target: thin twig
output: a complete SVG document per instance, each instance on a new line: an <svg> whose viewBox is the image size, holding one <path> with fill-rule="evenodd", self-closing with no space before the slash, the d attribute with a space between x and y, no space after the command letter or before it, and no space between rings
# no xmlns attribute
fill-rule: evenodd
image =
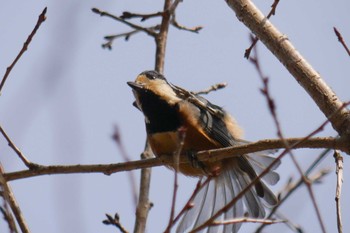
<svg viewBox="0 0 350 233"><path fill-rule="evenodd" d="M296 224L290 220L287 221L283 223L288 227L288 229L289 227L291 231L297 233L304 233L304 231L302 227L300 225ZM286 218L283 214L279 213L277 213L275 214L277 218L282 219L286 219Z"/></svg>
<svg viewBox="0 0 350 233"><path fill-rule="evenodd" d="M12 141L4 130L0 124L0 131L1 133L7 141L9 146L12 148L25 165L30 169L34 169L38 167L38 165L28 160L18 148Z"/></svg>
<svg viewBox="0 0 350 233"><path fill-rule="evenodd" d="M267 219L262 219L244 218L234 218L236 219L232 219L220 221L215 221L211 224L209 224L213 226L218 225L226 225L230 224L245 223L249 222L250 223L255 223L272 224L286 222L285 220Z"/></svg>
<svg viewBox="0 0 350 233"><path fill-rule="evenodd" d="M225 88L227 85L227 83L218 83L216 84L215 84L206 89L201 91L193 92L193 94L198 95L207 94L213 91L214 91Z"/></svg>
<svg viewBox="0 0 350 233"><path fill-rule="evenodd" d="M335 150L334 155L335 160L336 164L337 183L336 188L336 197L335 195L336 206L337 222L338 232L341 233L343 232L342 222L341 207L341 200L340 202L342 188L343 178L343 158L339 151Z"/></svg>
<svg viewBox="0 0 350 233"><path fill-rule="evenodd" d="M112 136L112 138L116 143L124 160L124 161L128 162L131 161L130 157L126 151L121 139L121 135L117 126L114 127L114 132ZM133 201L136 208L137 203L137 199L138 195L137 190L136 180L134 172L133 173L132 171L127 174L129 179L129 184L130 182L131 189L133 196Z"/></svg>
<svg viewBox="0 0 350 233"><path fill-rule="evenodd" d="M0 187L1 185L3 190L4 200L9 204L19 226L22 232L23 233L30 233L30 231L28 226L25 220L19 205L18 204L12 191L10 185L9 185L4 177L4 171L2 166L0 163Z"/></svg>
<svg viewBox="0 0 350 233"><path fill-rule="evenodd" d="M247 60L248 59L250 58L250 54L252 50L255 46L259 40L258 37L254 36L254 39L253 37L251 45L247 50L246 48L244 56ZM271 5L271 9L267 16L267 20L268 19L273 15L275 15L277 7L278 4L280 0L275 0L273 4Z"/></svg>
<svg viewBox="0 0 350 233"><path fill-rule="evenodd" d="M157 33L153 31L148 28L143 27L129 22L120 17L113 15L105 11L102 11L97 8L92 8L92 12L93 12L100 15L102 18L102 16L106 16L116 20L123 23L136 30L142 31L148 34L149 36L156 37Z"/></svg>
<svg viewBox="0 0 350 233"><path fill-rule="evenodd" d="M165 231L166 233L170 233L173 225L172 223L173 223L174 216L177 197L178 183L178 177L180 157L184 143L186 135L186 128L184 128L180 127L177 132L178 142L177 148L175 152L174 153L174 165L175 163L174 170L174 184L172 201L170 215L168 225Z"/></svg>
<svg viewBox="0 0 350 233"><path fill-rule="evenodd" d="M140 30L136 29L129 32L122 33L114 35L109 35L104 37L105 40L107 40L107 42L103 44L102 43L102 48L106 48L110 50L112 49L112 45L114 41L114 40L119 38L124 37L124 38L127 42L131 36L140 32L141 32ZM157 26L147 27L146 27L148 30L155 31L155 32L159 30L160 25L155 25Z"/></svg>
<svg viewBox="0 0 350 233"><path fill-rule="evenodd" d="M144 21L151 18L158 17L163 15L163 12L159 12L147 14L133 13L126 11L124 12L123 12L121 16L120 17L120 18L125 19L137 18L141 18L141 21Z"/></svg>
<svg viewBox="0 0 350 233"><path fill-rule="evenodd" d="M200 30L204 28L201 26L197 26L190 28L182 25L177 22L176 18L175 13L174 13L171 18L171 24L176 28L180 30L188 31L191 32L195 33L199 33Z"/></svg>
<svg viewBox="0 0 350 233"><path fill-rule="evenodd" d="M144 168L154 167L164 165L173 165L173 159L168 155L164 155L157 158L149 158L145 160L139 160L122 163L110 164L77 165L57 165L47 166L39 165L35 170L25 170L7 173L3 175L7 181L39 176L44 175L63 174L86 173L101 173L106 175L110 175L114 173ZM282 140L278 139L267 139L238 146L216 149L198 152L197 157L199 161L208 161L212 162L233 157L265 150L286 148ZM329 148L347 151L348 142L334 138L296 138L286 139L293 149L302 148ZM180 157L180 163L189 163L188 158L184 157Z"/></svg>
<svg viewBox="0 0 350 233"><path fill-rule="evenodd" d="M18 233L18 230L17 230L15 221L12 215L8 206L8 204L4 197L4 201L3 206L0 207L0 212L2 213L4 221L7 222L9 230L10 233ZM2 192L4 192L2 188L1 187L0 192L4 193ZM0 196L2 196L1 194Z"/></svg>
<svg viewBox="0 0 350 233"><path fill-rule="evenodd" d="M189 199L186 203L182 209L178 214L173 220L172 225L176 225L174 224L182 217L184 213L194 207L193 203L192 203L194 199L199 192L203 187L209 183L212 178L211 176L207 177L203 183L201 178L199 181L198 181L196 186Z"/></svg>
<svg viewBox="0 0 350 233"><path fill-rule="evenodd" d="M120 220L119 214L117 213L116 213L113 218L111 215L107 214L106 215L107 219L103 220L103 223L106 225L112 225L116 227L123 233L129 233L121 223Z"/></svg>
<svg viewBox="0 0 350 233"><path fill-rule="evenodd" d="M0 84L0 95L2 90L2 89L10 73L17 62L28 48L29 44L31 43L32 39L41 25L46 19L46 15L45 15L47 11L47 7L45 7L41 14L39 16L36 24L33 30L28 37L19 53L15 59L9 67L7 67L5 74Z"/></svg>
<svg viewBox="0 0 350 233"><path fill-rule="evenodd" d="M338 39L338 40L342 45L350 57L350 50L346 44L341 34L337 29L336 27L333 27L335 33Z"/></svg>

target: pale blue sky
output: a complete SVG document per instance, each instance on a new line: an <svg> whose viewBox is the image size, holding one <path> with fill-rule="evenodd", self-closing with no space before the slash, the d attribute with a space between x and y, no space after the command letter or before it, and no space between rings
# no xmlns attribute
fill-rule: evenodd
<svg viewBox="0 0 350 233"><path fill-rule="evenodd" d="M163 2L151 0L87 1L3 1L0 11L0 67L3 74L20 49L44 7L48 7L47 20L41 27L26 52L10 75L0 98L0 123L16 144L31 161L46 165L57 164L71 164L114 163L123 161L120 152L111 138L115 124L119 127L125 148L132 159L138 159L144 145L145 133L142 115L132 106L133 96L126 82L134 79L139 72L154 68L154 40L143 33L136 34L126 42L122 39L115 41L112 51L101 49L104 35L126 32L129 28L106 17L100 17L90 11L93 6L119 15L124 11L148 13L161 10ZM173 83L192 90L200 90L218 82L228 82L228 88L211 94L207 98L228 110L243 127L246 139L252 141L267 138L276 138L276 130L266 105L266 101L259 90L262 85L253 66L243 57L244 51L249 45L249 31L236 18L233 12L224 1L191 1L181 3L177 12L177 19L179 23L189 26L201 25L205 28L197 34L170 29L165 66L165 76ZM122 223L131 231L134 223L134 207L127 173L119 173L111 176L93 174L46 176L11 182L12 188L32 232L50 232L55 233L82 232L86 233L105 232L117 232L114 228L101 224L105 213L120 213ZM272 22L285 34L339 96L344 101L349 101L350 69L348 56L335 37L332 26L336 26L350 46L349 1L310 1L281 1ZM258 43L260 59L264 73L270 78L271 93L276 102L277 110L285 136L290 137L304 136L326 119L305 92L279 62L262 44ZM168 221L173 184L173 172L163 167L153 168L150 200L155 204L149 215L148 232L163 232ZM281 207L281 212L309 232L321 232L308 193L303 188ZM336 227L334 197L335 187L334 163L331 154L320 166L333 169L322 184L314 187L315 195L328 231L335 232ZM2 137L0 143L0 160L8 172L25 168ZM281 180L273 189L278 192L290 177L299 178L294 166L289 158L285 158L280 168ZM350 186L346 177L350 177L347 167L348 157L344 157L343 220L350 218L349 204ZM178 209L186 201L197 180L181 176L178 203ZM294 152L303 168L307 167L319 152L315 150L298 150ZM266 228L266 232L291 232L283 225ZM257 4L264 12L268 12L272 2L257 0ZM335 131L328 125L319 136L335 136ZM242 232L249 232L257 226L250 223ZM0 232L6 231L6 225L0 220ZM148 20L144 25L153 25L158 20ZM344 229L350 229L350 223L344 220ZM139 178L139 170L134 173Z"/></svg>

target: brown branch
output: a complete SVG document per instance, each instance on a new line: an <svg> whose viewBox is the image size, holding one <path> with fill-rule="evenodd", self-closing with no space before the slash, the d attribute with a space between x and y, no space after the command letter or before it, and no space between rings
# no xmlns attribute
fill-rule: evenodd
<svg viewBox="0 0 350 233"><path fill-rule="evenodd" d="M336 27L333 27L335 33L338 39L338 40L342 45L350 57L350 50L346 44L341 34L337 29Z"/></svg>
<svg viewBox="0 0 350 233"><path fill-rule="evenodd" d="M211 224L209 224L213 226L218 225L226 225L230 224L245 223L255 223L272 224L285 222L285 220L266 219L262 219L244 218L236 218L234 219L227 220L221 221L215 221Z"/></svg>
<svg viewBox="0 0 350 233"><path fill-rule="evenodd" d="M25 220L21 210L17 202L9 184L7 182L4 176L5 174L2 166L0 163L0 186L2 186L4 199L9 205L13 213L20 228L22 232L23 233L30 233L29 227L28 226Z"/></svg>
<svg viewBox="0 0 350 233"><path fill-rule="evenodd" d="M110 164L79 165L61 166L44 166L40 165L36 168L31 170L25 170L3 174L5 178L8 181L32 177L44 175L83 173L101 173L107 175L119 172L165 165L173 165L173 160L170 155L165 155L158 158L149 158L145 160L139 160L122 163ZM267 139L243 145L198 152L197 155L199 161L216 161L237 156L244 154L273 149L278 149L285 148L284 142L279 139ZM290 144L293 149L304 148L312 148L316 149L323 148L329 148L343 150L348 148L348 142L335 138L327 137L325 138L309 138L304 140L303 138L286 138L285 140ZM188 158L184 157L180 157L180 163L189 163Z"/></svg>
<svg viewBox="0 0 350 233"><path fill-rule="evenodd" d="M151 18L158 17L163 15L163 12L159 12L147 14L132 13L127 11L123 12L121 16L120 17L120 18L125 19L137 18L141 18L141 21L144 21Z"/></svg>
<svg viewBox="0 0 350 233"><path fill-rule="evenodd" d="M155 69L157 71L160 73L163 73L164 69L165 58L165 54L167 41L168 32L169 28L171 13L169 10L171 6L172 1L170 0L165 0L164 3L163 11L163 15L160 27L160 31L159 32L155 38L156 46Z"/></svg>
<svg viewBox="0 0 350 233"><path fill-rule="evenodd" d="M10 73L17 62L28 48L29 44L31 43L32 39L41 25L46 19L46 15L45 15L47 11L47 7L45 7L41 14L39 16L36 24L33 30L28 37L19 53L15 59L9 67L7 67L6 71L2 80L0 84L0 95L2 90L2 89Z"/></svg>
<svg viewBox="0 0 350 233"><path fill-rule="evenodd" d="M201 26L197 26L190 28L182 25L177 22L175 15L175 13L173 13L171 20L171 24L176 28L180 30L188 31L190 32L199 33L200 30L204 28Z"/></svg>
<svg viewBox="0 0 350 233"><path fill-rule="evenodd" d="M103 44L102 43L102 48L106 48L110 50L112 49L112 44L116 39L124 37L124 38L127 42L131 36L140 32L142 31L140 30L137 29L127 32L114 35L109 35L104 37L105 40L107 40L107 42ZM147 27L145 28L149 30L150 30L155 32L159 30L159 26L161 25L155 25L157 26Z"/></svg>
<svg viewBox="0 0 350 233"><path fill-rule="evenodd" d="M149 35L149 36L156 37L157 33L147 28L131 23L127 21L122 18L111 14L105 11L102 11L96 8L92 8L91 10L95 13L100 15L102 18L102 16L106 16L118 21L127 25L132 28L136 30L142 31Z"/></svg>
<svg viewBox="0 0 350 233"><path fill-rule="evenodd" d="M336 206L337 222L338 232L341 233L343 232L342 222L341 209L341 200L340 202L342 188L343 178L343 158L340 153L339 151L335 150L334 155L335 160L336 164L337 183L336 190L336 198L335 196Z"/></svg>
<svg viewBox="0 0 350 233"><path fill-rule="evenodd" d="M227 85L227 83L218 83L216 84L215 84L204 90L196 92L193 92L193 94L197 95L208 94L213 91L214 91L225 88Z"/></svg>
<svg viewBox="0 0 350 233"><path fill-rule="evenodd" d="M324 81L319 74L301 55L284 34L281 33L260 11L250 0L226 0L227 4L235 11L237 18L245 24L266 46L281 62L294 77L299 84L304 88L327 118L332 116L331 123L333 127L341 136L350 137L350 113L346 108L342 108L343 104L331 89Z"/></svg>
<svg viewBox="0 0 350 233"><path fill-rule="evenodd" d="M38 165L29 161L23 154L16 146L9 137L1 126L0 124L0 131L1 133L7 141L9 146L11 147L22 161L28 168L33 169L37 167Z"/></svg>
<svg viewBox="0 0 350 233"><path fill-rule="evenodd" d="M112 225L116 227L123 233L129 233L121 223L120 220L119 214L117 213L116 213L113 218L111 215L107 214L106 215L107 219L103 220L103 223L106 225Z"/></svg>
<svg viewBox="0 0 350 233"><path fill-rule="evenodd" d="M141 170L140 187L138 204L136 210L136 216L134 228L134 233L141 233L145 232L148 214L153 205L154 204L150 202L149 198L149 194L151 178L151 166L146 166ZM146 163L151 160L158 160L153 158L153 154L150 148L150 145L146 142L145 150L144 151L141 155L141 160L138 160L144 163ZM132 160L131 162L128 163L132 163Z"/></svg>
<svg viewBox="0 0 350 233"><path fill-rule="evenodd" d="M3 206L0 207L0 212L2 213L4 221L7 222L9 230L10 233L18 233L18 230L17 230L15 221L12 215L8 206L8 204L4 198L4 201ZM3 193L3 191L4 190L0 189L0 192ZM0 196L3 196L1 193Z"/></svg>

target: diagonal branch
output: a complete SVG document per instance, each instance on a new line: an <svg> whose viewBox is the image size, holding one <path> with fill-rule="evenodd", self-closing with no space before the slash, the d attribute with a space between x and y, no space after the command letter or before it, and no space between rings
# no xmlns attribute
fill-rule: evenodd
<svg viewBox="0 0 350 233"><path fill-rule="evenodd" d="M12 141L1 126L0 124L0 131L1 133L7 141L9 146L12 148L25 165L29 168L36 168L38 165L28 160L18 148Z"/></svg>
<svg viewBox="0 0 350 233"><path fill-rule="evenodd" d="M285 35L280 32L261 12L250 0L226 0L227 4L235 11L237 18L245 24L266 46L281 62L293 76L299 84L303 87L327 118L333 116L331 120L330 120L333 127L341 136L350 137L350 113L346 108L342 108L343 104L337 96L325 82L317 71L312 68L312 67L295 48Z"/></svg>
<svg viewBox="0 0 350 233"><path fill-rule="evenodd" d="M0 186L2 187L4 199L9 205L13 213L20 228L22 232L23 233L30 233L29 227L28 226L25 220L21 210L15 198L10 186L4 177L4 171L2 166L0 163Z"/></svg>
<svg viewBox="0 0 350 233"><path fill-rule="evenodd" d="M342 45L350 57L350 50L346 44L341 34L337 29L336 27L333 27L335 33L338 39L338 40Z"/></svg>
<svg viewBox="0 0 350 233"><path fill-rule="evenodd" d="M21 50L11 65L7 68L4 76L0 84L0 95L2 90L2 89L11 71L21 57L28 48L29 44L31 43L32 39L41 25L46 19L46 15L45 15L47 11L47 7L45 7L41 14L39 16L36 24L33 30L28 37L23 46Z"/></svg>

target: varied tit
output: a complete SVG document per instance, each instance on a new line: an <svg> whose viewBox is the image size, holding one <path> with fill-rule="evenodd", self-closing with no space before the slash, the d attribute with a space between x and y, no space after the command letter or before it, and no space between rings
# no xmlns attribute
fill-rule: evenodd
<svg viewBox="0 0 350 233"><path fill-rule="evenodd" d="M133 90L136 101L136 107L144 113L146 128L149 143L155 155L173 155L179 147L179 128L184 129L185 134L180 156L187 156L196 152L248 143L241 138L242 132L234 119L220 107L213 104L204 98L187 91L168 82L163 75L155 71L145 71L140 74L134 82L127 82ZM185 175L200 177L215 174L208 184L201 189L193 201L194 206L185 213L177 229L177 233L184 232L190 227L195 228L203 223L228 203L258 175L275 160L265 152L248 154L215 162L203 162L200 167L192 164L179 164L178 170ZM261 218L265 217L265 207L276 206L277 200L275 196L265 183L272 185L277 183L279 176L274 170L279 166L279 160L270 172L260 180L228 211L216 220L229 219L245 216L245 210L250 217ZM224 225L223 227L213 226L205 229L209 232L237 232L241 224Z"/></svg>

